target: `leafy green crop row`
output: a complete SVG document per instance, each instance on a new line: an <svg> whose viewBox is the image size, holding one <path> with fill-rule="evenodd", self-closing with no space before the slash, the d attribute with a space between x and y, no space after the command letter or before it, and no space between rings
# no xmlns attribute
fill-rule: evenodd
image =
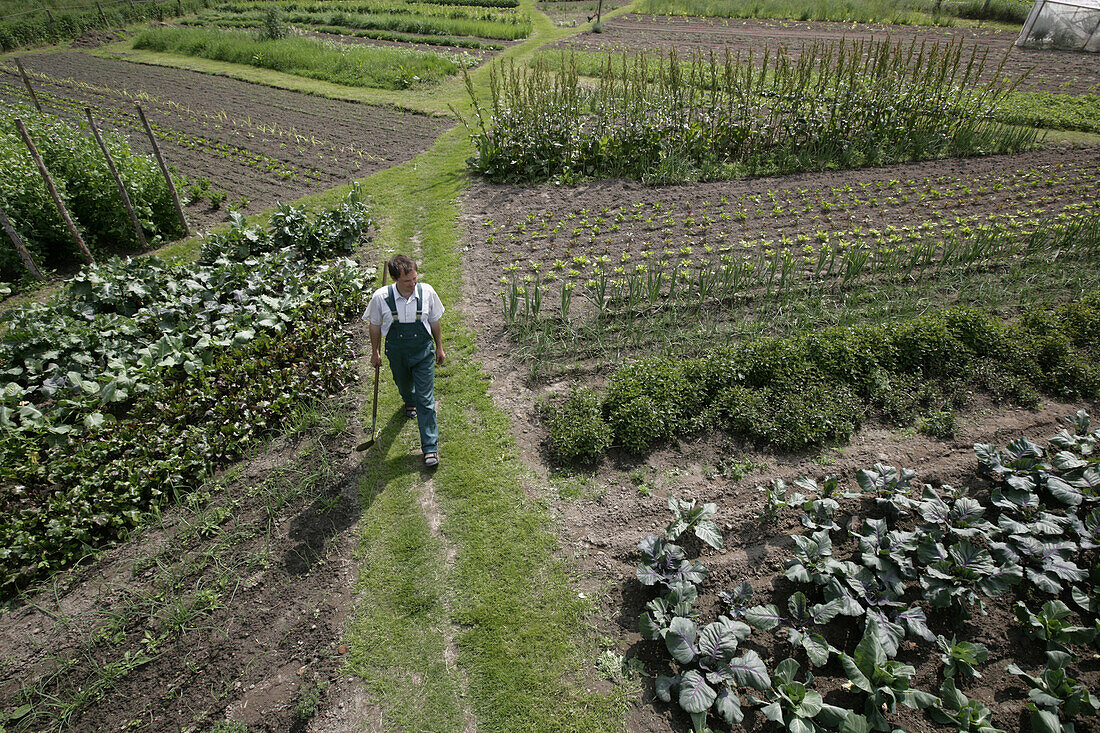
<svg viewBox="0 0 1100 733"><path fill-rule="evenodd" d="M1030 5L1018 0L968 0L941 2L937 0L910 0L902 2L890 2L882 0L848 0L841 2L826 0L810 3L787 0L645 0L639 7L639 12L657 14L736 18L775 18L808 21L831 21L851 23L887 23L901 25L957 25L956 18L996 20L1019 24L1025 20Z"/></svg>
<svg viewBox="0 0 1100 733"><path fill-rule="evenodd" d="M402 13L352 13L341 11L318 13L288 10L283 17L286 22L312 29L325 26L343 28L438 36L453 35L509 40L526 37L531 31L530 19L525 16L500 17L492 12L476 13L474 18L465 13L442 14L427 16ZM251 27L258 26L262 21L262 11L238 14L229 14L218 12L202 13L196 16L195 22L214 26Z"/></svg>
<svg viewBox="0 0 1100 733"><path fill-rule="evenodd" d="M472 170L493 182L624 177L658 183L876 165L948 156L1018 151L1034 145L1036 130L1011 127L989 120L1006 90L999 81L979 86L986 59L975 49L964 59L962 44L920 46L888 43L844 42L806 47L796 59L783 50L759 59L695 55L683 64L673 50L662 60L655 82L646 56L610 58L594 89L582 83L572 58L555 73L538 62L531 70L507 66L491 78L491 99L484 109L470 87L476 111L474 142L478 153L467 161Z"/></svg>
<svg viewBox="0 0 1100 733"><path fill-rule="evenodd" d="M493 3L457 4L437 2L396 2L392 0L380 0L376 2L343 3L313 2L266 3L261 6L248 3L224 3L212 11L200 12L196 17L196 22L225 26L260 25L264 14L275 8L287 22L308 27L327 26L382 32L443 36L447 35L514 40L528 36L532 28L530 16L525 12L513 11L514 5L501 5Z"/></svg>
<svg viewBox="0 0 1100 733"><path fill-rule="evenodd" d="M258 40L249 33L188 28L161 28L145 29L135 37L133 44L135 48L174 53L254 66L350 86L401 89L438 81L457 72L460 66L453 58L434 53L392 48L347 45L300 38L288 38L277 40Z"/></svg>
<svg viewBox="0 0 1100 733"><path fill-rule="evenodd" d="M709 428L721 428L748 439L786 451L846 440L870 410L900 424L939 411L948 410L973 387L1030 405L1040 390L1069 399L1100 396L1100 294L1094 293L1065 306L1026 314L1019 322L1007 324L972 309L952 309L892 325L826 329L812 334L755 340L697 359L646 358L620 368L613 374L597 414L593 409L591 393L577 392L551 415L549 441L552 449L563 461L598 458L609 443L639 453L657 442Z"/></svg>
<svg viewBox="0 0 1100 733"><path fill-rule="evenodd" d="M1036 92L1013 92L1004 99L997 117L1008 123L1063 130L1072 130L1096 133L1100 133L1100 94L1081 95L1059 94Z"/></svg>
<svg viewBox="0 0 1100 733"><path fill-rule="evenodd" d="M171 267L154 258L109 262L85 269L48 303L16 308L4 315L7 329L0 343L0 367L6 383L0 396L0 448L5 456L0 482L0 588L5 595L38 575L69 563L140 522L143 515L184 492L208 470L239 455L254 439L276 426L301 402L332 393L350 379L350 338L342 323L359 309L365 274L348 259L318 264L334 252L350 250L371 222L354 193L343 205L311 219L300 210L283 206L273 215L270 230L246 226L239 216L227 234L206 236L198 264Z"/></svg>
<svg viewBox="0 0 1100 733"><path fill-rule="evenodd" d="M101 150L85 125L78 126L53 116L41 114L24 105L10 105L0 111L0 163L5 175L0 178L0 204L40 264L49 267L74 263L78 257L77 248L47 192L37 168L13 121L22 119L61 196L94 254L136 247L137 239ZM171 239L184 234L162 174L153 158L134 153L124 137L104 131L103 135L148 240ZM17 279L24 269L11 246L0 247L0 279Z"/></svg>
<svg viewBox="0 0 1100 733"><path fill-rule="evenodd" d="M1022 437L1003 449L985 443L973 446L981 471L989 480L988 491L912 485L915 471L882 464L857 472L859 492L840 492L837 476L798 479L790 496L783 481L773 480L768 501L802 509L801 521L811 534L790 536L794 544L783 573L797 590L771 593L779 603L754 603L754 587L747 582L719 593L719 617L705 625L694 606L709 570L672 542L691 526L706 544L721 549L724 539L711 519L717 506L668 499L674 518L663 537L648 535L639 545L638 581L658 591L638 620L643 638L662 643L670 657L671 674L656 676L657 697L676 704L691 716L695 733L703 733L711 716L733 725L744 720L743 706L756 707L776 728L809 733L861 733L896 729L899 704L924 711L935 723L978 733L1002 733L988 708L961 692L991 657L985 645L935 631L967 628L955 623L1019 586L1016 598L1049 598L1039 608L1021 600L1013 605L1023 633L1046 646L1046 667L1033 675L1014 662L1005 668L1030 686L1026 705L1033 732L1065 733L1100 711L1100 701L1072 676L1074 666L1092 654L1088 648L1100 631L1094 551L1100 542L1100 473L1095 452L1100 431L1090 431L1089 415L1082 410L1052 439L1050 452ZM943 681L937 694L916 688L917 664L934 664L937 646ZM759 630L769 636L748 641L778 651L789 644L791 656L769 667L755 650L738 648ZM831 704L814 687L815 676L843 680L844 694L829 681ZM861 520L844 529L836 522L843 500ZM1072 599L1076 612L1058 597ZM813 670L798 676L803 663Z"/></svg>
<svg viewBox="0 0 1100 733"><path fill-rule="evenodd" d="M93 5L82 3L79 8L68 10L56 7L49 13L36 3L33 12L14 13L0 21L0 51L10 51L23 46L53 43L74 38L89 30L99 28L111 29L151 19L162 21L166 18L193 13L199 8L209 7L209 0L171 0L167 2L149 0L138 3L132 2L100 3L102 10Z"/></svg>

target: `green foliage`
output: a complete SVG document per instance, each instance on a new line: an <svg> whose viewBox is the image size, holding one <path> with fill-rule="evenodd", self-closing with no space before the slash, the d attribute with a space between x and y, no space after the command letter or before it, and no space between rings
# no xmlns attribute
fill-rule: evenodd
<svg viewBox="0 0 1100 733"><path fill-rule="evenodd" d="M351 340L342 323L359 312L364 274L348 259L319 264L293 245L283 249L234 257L223 253L206 264L170 267L154 258L125 262L115 260L85 269L47 304L32 304L6 312L7 329L0 345L0 360L7 383L0 395L0 447L8 457L0 474L0 503L6 520L0 524L0 592L6 595L40 574L68 564L140 523L145 514L182 495L212 469L238 456L259 437L278 426L303 402L330 394L351 379ZM343 231L361 230L370 222L362 205L352 197L340 208L321 217Z"/></svg>
<svg viewBox="0 0 1100 733"><path fill-rule="evenodd" d="M288 36L288 29L283 21L278 8L272 7L265 10L263 16L263 23L258 34L258 40L279 40Z"/></svg>
<svg viewBox="0 0 1100 733"><path fill-rule="evenodd" d="M700 506L696 500L682 500L670 495L668 499L668 507L673 515L673 519L666 529L666 536L671 540L676 540L684 533L690 530L701 540L713 548L718 550L722 549L723 543L722 535L716 523L711 518L718 512L715 503L704 503Z"/></svg>
<svg viewBox="0 0 1100 733"><path fill-rule="evenodd" d="M404 2L400 0L380 0L376 2L298 2L252 3L232 2L219 4L216 10L200 12L192 23L196 25L240 28L262 26L269 11L277 9L285 22L319 31L325 28L334 29L343 34L383 37L389 33L392 40L413 40L399 35L413 35L429 40L446 36L514 40L527 37L532 29L531 17L525 12L509 10L514 5L500 4L509 0L489 0L468 4Z"/></svg>
<svg viewBox="0 0 1100 733"><path fill-rule="evenodd" d="M973 0L938 2L918 0L904 0L900 2L889 2L882 0L847 0L843 2L824 2L808 3L789 0L645 0L637 12L667 15L679 15L736 18L775 18L808 21L832 21L848 23L885 23L901 25L955 25L955 18L995 19L1020 24L1025 18L1029 6L1017 0L996 0L992 2Z"/></svg>
<svg viewBox="0 0 1100 733"><path fill-rule="evenodd" d="M582 387L573 389L562 407L557 410L549 410L548 425L550 436L550 448L554 455L566 462L599 459L611 443L612 435L611 427L604 421L599 395L591 388Z"/></svg>
<svg viewBox="0 0 1100 733"><path fill-rule="evenodd" d="M927 708L935 697L910 689L910 679L915 673L914 667L895 661L889 660L883 647L872 634L865 634L852 655L841 653L841 664L849 680L855 688L867 693L864 712L874 730L891 730L888 722L884 716L886 712L895 712L898 703L917 708Z"/></svg>
<svg viewBox="0 0 1100 733"><path fill-rule="evenodd" d="M556 72L538 58L530 70L507 65L493 72L489 108L482 108L476 95L471 96L476 112L474 142L478 153L467 161L473 171L495 182L624 177L659 183L862 166L984 152L1018 151L1033 146L1037 134L1033 129L1007 126L982 116L996 106L1005 92L999 81L978 86L985 59L976 55L965 61L960 44L919 49L923 63L909 63L917 49L900 44L855 42L805 47L796 63L782 50L765 56L759 68L754 61L698 55L684 62L671 50L653 79L646 56L609 58L594 89L581 83L575 59L563 60Z"/></svg>
<svg viewBox="0 0 1100 733"><path fill-rule="evenodd" d="M802 506L806 499L803 495L797 492L788 494L787 484L782 478L775 478L766 486L757 486L756 491L765 493L765 504L757 518L759 522L775 523L778 519L782 510L786 508Z"/></svg>
<svg viewBox="0 0 1100 733"><path fill-rule="evenodd" d="M983 644L964 641L958 641L954 635L950 641L943 636L936 636L936 643L942 652L941 659L944 664L944 677L953 678L957 676L966 677L980 678L981 674L975 668L986 661L989 655L988 649Z"/></svg>
<svg viewBox="0 0 1100 733"><path fill-rule="evenodd" d="M804 733L816 733L830 731L841 733L868 733L870 724L864 716L836 706L825 704L822 695L809 687L813 684L813 675L809 674L806 683L795 679L799 666L796 660L789 658L780 662L775 668L772 687L767 691L764 699L752 697L754 704L762 705L760 712L767 719L782 729Z"/></svg>
<svg viewBox="0 0 1100 733"><path fill-rule="evenodd" d="M21 47L49 44L72 39L92 29L113 29L148 20L162 21L168 18L189 14L209 5L209 0L169 0L161 2L129 2L125 0L99 2L99 7L82 2L51 2L49 14L40 3L23 3L19 13L8 9L12 6L18 7L21 3L7 3L0 24L0 51L11 51Z"/></svg>
<svg viewBox="0 0 1100 733"><path fill-rule="evenodd" d="M1062 130L1074 130L1095 133L1100 132L1100 95L1094 94L1075 95L1044 92L1017 92L1010 93L1004 100L998 113L998 118L1007 123Z"/></svg>
<svg viewBox="0 0 1100 733"><path fill-rule="evenodd" d="M286 38L278 40L258 40L245 32L160 27L145 29L134 38L133 48L199 57L254 66L349 86L389 89L403 89L436 82L457 72L460 66L453 58L434 53L386 47L335 44L307 38Z"/></svg>
<svg viewBox="0 0 1100 733"><path fill-rule="evenodd" d="M934 721L943 725L954 725L957 731L964 731L972 733L1006 733L992 725L992 712L978 701L969 699L957 689L954 678L949 676L941 686L941 699L929 709L929 715Z"/></svg>
<svg viewBox="0 0 1100 733"><path fill-rule="evenodd" d="M1017 602L1014 609L1017 620L1023 625L1027 635L1046 642L1047 648L1052 650L1067 651L1070 646L1090 643L1096 638L1098 630L1095 626L1085 627L1072 624L1069 620L1073 613L1061 600L1046 601L1038 612L1032 612L1023 601Z"/></svg>
<svg viewBox="0 0 1100 733"><path fill-rule="evenodd" d="M0 162L6 174L0 180L0 204L41 266L52 267L73 264L80 256L13 121L22 119L68 209L95 255L136 248L138 240L101 150L86 126L73 124L52 115L39 113L25 105L7 105L0 113ZM155 242L184 234L159 167L151 157L134 153L125 138L108 131L101 131L148 241ZM23 266L12 247L0 248L0 278L16 279L23 274Z"/></svg>
<svg viewBox="0 0 1100 733"><path fill-rule="evenodd" d="M805 653L807 658L814 667L824 666L829 660L831 655L839 653L814 627L825 625L842 611L842 604L836 600L821 604L811 604L803 592L795 592L788 601L787 612L781 613L776 605L756 606L745 610L745 619L750 626L764 630L770 630L780 627L784 628L788 642Z"/></svg>
<svg viewBox="0 0 1100 733"><path fill-rule="evenodd" d="M617 369L602 400L615 443L639 453L660 441L691 433L710 426L726 428L732 434L784 450L798 450L846 440L867 413L889 402L889 396L905 388L907 375L921 374L925 384L945 392L977 387L981 379L979 365L992 364L1030 388L1047 390L1057 395L1094 397L1100 393L1100 328L1100 294L1091 293L1072 303L1029 315L1023 322L1008 324L972 309L946 310L896 325L830 330L826 334L796 334L788 337L751 340L700 359L645 358ZM878 500L901 509L893 489L885 488ZM1080 486L1089 485L1083 465L1070 478ZM954 422L932 411L925 424ZM1053 486L1068 498L1077 489L1071 481L1068 489L1059 483Z"/></svg>
<svg viewBox="0 0 1100 733"><path fill-rule="evenodd" d="M1070 654L1059 651L1048 651L1046 666L1038 677L1026 673L1016 664L1007 664L1007 670L1031 685L1029 692L1032 729L1038 733L1072 733L1074 726L1068 720L1080 715L1094 716L1100 709L1100 702L1086 687L1070 676L1067 668L1073 659Z"/></svg>

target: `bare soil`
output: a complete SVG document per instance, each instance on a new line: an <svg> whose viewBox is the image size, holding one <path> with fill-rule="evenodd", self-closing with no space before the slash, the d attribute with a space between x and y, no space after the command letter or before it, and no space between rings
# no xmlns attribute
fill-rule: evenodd
<svg viewBox="0 0 1100 733"><path fill-rule="evenodd" d="M1014 46L1018 32L971 27L935 27L844 23L675 17L626 14L605 22L603 32L579 34L559 42L558 47L589 51L637 52L675 49L680 52L721 52L727 48L732 55L752 53L759 59L765 49L785 47L796 56L801 48L820 42L870 40L909 44L962 42L966 59L974 48L980 55L988 52L987 79L1005 59L1000 75L1014 81L1027 74L1019 89L1078 94L1100 92L1100 54L1022 49Z"/></svg>
<svg viewBox="0 0 1100 733"><path fill-rule="evenodd" d="M207 178L212 189L227 193L225 203L213 210L206 199L188 213L194 227L200 229L225 218L229 206L250 213L340 185L407 160L426 149L452 122L392 109L323 98L196 72L91 57L74 51L29 55L23 60L45 109L73 119L83 119L83 107L91 107L99 118L128 137L136 150L152 151L133 104L140 101L167 161L191 181ZM0 101L29 103L29 98L12 63L0 66Z"/></svg>

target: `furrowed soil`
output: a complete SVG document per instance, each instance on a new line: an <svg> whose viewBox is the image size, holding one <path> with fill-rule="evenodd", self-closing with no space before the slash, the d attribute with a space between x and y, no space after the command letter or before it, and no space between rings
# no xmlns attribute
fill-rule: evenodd
<svg viewBox="0 0 1100 733"><path fill-rule="evenodd" d="M231 205L248 214L346 183L407 160L426 149L451 122L392 109L323 98L195 72L92 57L74 51L28 55L23 61L45 110L83 121L83 107L91 107L98 119L127 136L137 151L153 152L133 104L141 103L167 162L193 182L205 177L213 190L226 192L225 202L215 209L205 200L188 213L197 230L223 219ZM0 101L31 103L13 62L0 62Z"/></svg>
<svg viewBox="0 0 1100 733"><path fill-rule="evenodd" d="M979 59L987 52L986 79L991 78L1004 59L999 76L1014 81L1026 76L1018 89L1078 94L1100 92L1100 54L1021 49L1014 46L1019 32L967 27L935 27L819 22L672 17L627 14L605 21L602 34L585 33L560 41L555 47L589 51L639 52L676 50L682 54L697 52L722 54L726 49L733 55L761 57L766 49L785 47L796 58L801 48L820 42L869 40L899 43L907 47L911 44L961 42L965 59L969 59L972 48L977 50Z"/></svg>

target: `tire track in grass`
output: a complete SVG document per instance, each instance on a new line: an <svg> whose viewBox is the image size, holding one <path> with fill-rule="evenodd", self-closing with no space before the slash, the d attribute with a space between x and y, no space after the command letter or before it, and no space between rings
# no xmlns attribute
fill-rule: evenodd
<svg viewBox="0 0 1100 733"><path fill-rule="evenodd" d="M422 469L413 425L398 417L400 398L389 379L381 391L379 412L385 423L361 486L367 509L361 544L360 606L348 628L349 670L360 677L383 710L386 731L456 731L590 733L622 731L625 705L622 692L591 693L587 684L595 654L584 634L589 606L569 585L567 565L555 557L557 545L548 513L526 496L509 420L494 406L488 394L489 379L477 358L475 342L462 313L458 196L466 184L462 166L470 148L466 131L460 128L445 133L429 151L409 163L363 181L376 220L385 222L375 243L385 252L407 250L418 235L424 279L437 289L448 308L443 327L449 363L437 371L436 389L440 397L441 465L431 476ZM448 638L453 628L458 668L448 667ZM438 505L439 535L432 534L432 497Z"/></svg>

